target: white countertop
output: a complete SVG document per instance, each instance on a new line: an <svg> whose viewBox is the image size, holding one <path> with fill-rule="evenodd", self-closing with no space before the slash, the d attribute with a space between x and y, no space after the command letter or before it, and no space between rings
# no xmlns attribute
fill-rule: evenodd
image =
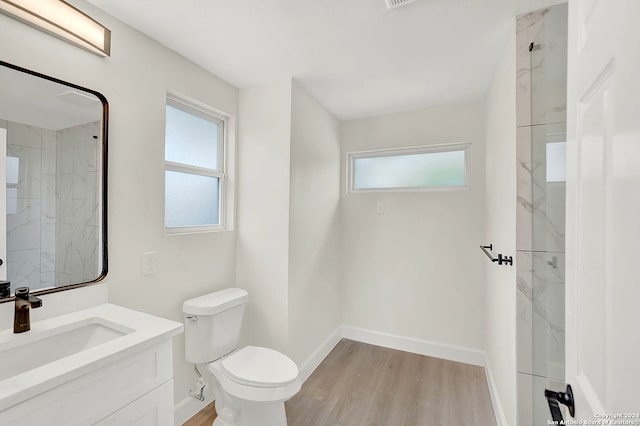
<svg viewBox="0 0 640 426"><path fill-rule="evenodd" d="M106 322L128 333L109 341L0 381L0 411L47 391L64 383L150 347L181 333L184 324L107 303L82 310L31 323L31 331L14 335L12 328L0 331L0 362L2 362L2 351L35 341L64 327L70 328L78 322L91 321Z"/></svg>

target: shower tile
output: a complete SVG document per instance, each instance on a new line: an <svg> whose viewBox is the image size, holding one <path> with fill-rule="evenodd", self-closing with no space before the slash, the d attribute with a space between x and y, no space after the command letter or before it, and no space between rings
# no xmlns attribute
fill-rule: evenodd
<svg viewBox="0 0 640 426"><path fill-rule="evenodd" d="M533 376L528 374L518 373L517 376L518 411L518 426L533 426Z"/></svg>
<svg viewBox="0 0 640 426"><path fill-rule="evenodd" d="M72 248L75 249L80 250L83 245L84 241L84 208L85 200L73 200L73 210L74 212L72 226L72 236L71 240Z"/></svg>
<svg viewBox="0 0 640 426"><path fill-rule="evenodd" d="M532 360L533 374L559 379L564 378L564 347L565 337L564 314L565 289L564 282L565 257L563 253L532 253L532 281L533 285L532 300Z"/></svg>
<svg viewBox="0 0 640 426"><path fill-rule="evenodd" d="M541 28L544 21L543 18L549 9L542 9L533 12L518 16L516 22L516 126L524 126L532 124L531 113L531 72L529 45L534 40Z"/></svg>
<svg viewBox="0 0 640 426"><path fill-rule="evenodd" d="M73 176L70 174L57 174L56 199L56 208L57 222L64 224L71 224L73 216L72 202L73 186Z"/></svg>
<svg viewBox="0 0 640 426"><path fill-rule="evenodd" d="M83 280L87 281L95 279L99 275L98 268L98 253L97 253L99 237L99 231L98 227L92 226L84 226L84 244L82 248L83 262Z"/></svg>
<svg viewBox="0 0 640 426"><path fill-rule="evenodd" d="M565 338L564 315L564 277L565 257L563 253L547 253L518 251L516 255L517 273L517 350L518 372L540 375L560 379L564 376L564 342Z"/></svg>
<svg viewBox="0 0 640 426"><path fill-rule="evenodd" d="M72 228L71 224L58 224L56 228L56 274L58 278L63 274L70 274L71 270L71 264Z"/></svg>
<svg viewBox="0 0 640 426"><path fill-rule="evenodd" d="M41 244L40 248L41 252L41 272L51 272L55 271L55 261L56 241L55 237L56 231L56 226L54 222L53 224L41 224Z"/></svg>
<svg viewBox="0 0 640 426"><path fill-rule="evenodd" d="M532 260L531 252L517 251L516 254L517 277L517 368L518 372L529 373L533 372L532 348L533 334L533 309L532 305L533 295L532 285L533 281Z"/></svg>
<svg viewBox="0 0 640 426"><path fill-rule="evenodd" d="M544 251L565 252L565 211L566 185L564 181L557 181L548 175L547 164L547 158L548 148L558 143L566 143L566 127L563 122L550 125L538 126L532 126L530 131L531 143L531 185L532 235L531 248L535 251Z"/></svg>
<svg viewBox="0 0 640 426"><path fill-rule="evenodd" d="M40 289L49 288L54 287L56 282L55 279L55 272L43 272L40 276Z"/></svg>
<svg viewBox="0 0 640 426"><path fill-rule="evenodd" d="M57 161L57 174L68 174L73 173L73 132L69 129L57 131L56 137L57 141L56 159Z"/></svg>
<svg viewBox="0 0 640 426"><path fill-rule="evenodd" d="M55 175L56 171L56 132L52 130L42 129L42 166L41 170L43 174Z"/></svg>
<svg viewBox="0 0 640 426"><path fill-rule="evenodd" d="M27 286L31 288L39 282L40 278L40 248L35 249L19 250L7 250L7 274L12 283L11 286L14 291L16 287Z"/></svg>
<svg viewBox="0 0 640 426"><path fill-rule="evenodd" d="M17 145L15 144L9 144L7 147L7 157L18 157L18 181L15 187L19 198L27 198L36 199L40 198L41 186L41 149Z"/></svg>
<svg viewBox="0 0 640 426"><path fill-rule="evenodd" d="M6 223L7 231L7 247L12 250L40 249L40 200L17 198L17 209L16 213L7 215Z"/></svg>
<svg viewBox="0 0 640 426"><path fill-rule="evenodd" d="M530 56L531 76L531 124L547 124L566 121L566 105L567 35L568 31L567 24L568 17L566 5L559 5L548 10L544 17L544 21L536 37L535 42L540 45L540 49L532 51Z"/></svg>
<svg viewBox="0 0 640 426"><path fill-rule="evenodd" d="M563 382L543 377L533 376L528 374L518 373L517 378L518 408L518 426L531 426L546 425L549 420L551 420L551 416L547 401L544 395L545 388L556 391L564 391L565 386ZM567 420L567 414L566 410L562 406L563 418Z"/></svg>
<svg viewBox="0 0 640 426"><path fill-rule="evenodd" d="M56 218L56 175L44 174L41 181L41 222L43 223L55 224Z"/></svg>
<svg viewBox="0 0 640 426"><path fill-rule="evenodd" d="M84 225L91 226L99 226L99 219L100 217L98 211L99 204L98 193L98 176L97 172L88 172L86 176L86 194L85 198L86 202L84 208Z"/></svg>
<svg viewBox="0 0 640 426"><path fill-rule="evenodd" d="M40 150L42 146L42 130L41 128L19 123L9 121L8 124L7 134L8 144L16 145L24 147L36 148L36 149Z"/></svg>
<svg viewBox="0 0 640 426"><path fill-rule="evenodd" d="M86 197L87 191L87 176L85 172L80 171L76 171L72 176L73 181L72 184L72 196L74 200L83 199Z"/></svg>
<svg viewBox="0 0 640 426"><path fill-rule="evenodd" d="M532 198L532 174L531 151L531 127L517 127L516 134L517 186L516 234L516 250L531 250L532 246L532 215L533 211Z"/></svg>
<svg viewBox="0 0 640 426"><path fill-rule="evenodd" d="M59 286L68 285L72 284L71 278L70 274L60 272L56 272L56 285Z"/></svg>
<svg viewBox="0 0 640 426"><path fill-rule="evenodd" d="M550 8L538 10L518 17L516 27L516 104L517 108L516 115L517 126L553 123L566 121L566 75L567 11L566 4ZM540 45L542 50L529 51L529 45L533 42Z"/></svg>

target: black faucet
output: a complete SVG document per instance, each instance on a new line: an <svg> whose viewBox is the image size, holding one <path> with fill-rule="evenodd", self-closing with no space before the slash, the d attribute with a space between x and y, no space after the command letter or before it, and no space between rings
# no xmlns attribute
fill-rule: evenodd
<svg viewBox="0 0 640 426"><path fill-rule="evenodd" d="M37 308L42 306L42 300L34 296L30 295L28 287L21 287L15 289L15 305L14 328L14 333L22 333L30 330L30 308Z"/></svg>

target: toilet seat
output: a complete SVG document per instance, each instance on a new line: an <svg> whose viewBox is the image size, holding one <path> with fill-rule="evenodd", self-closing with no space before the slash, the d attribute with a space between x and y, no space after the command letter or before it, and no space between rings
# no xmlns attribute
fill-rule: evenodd
<svg viewBox="0 0 640 426"><path fill-rule="evenodd" d="M289 358L285 355L272 349L252 346L248 346L231 354L220 362L222 372L231 380L241 385L260 388L273 388L286 386L297 380L298 376L298 369L296 364Z"/></svg>

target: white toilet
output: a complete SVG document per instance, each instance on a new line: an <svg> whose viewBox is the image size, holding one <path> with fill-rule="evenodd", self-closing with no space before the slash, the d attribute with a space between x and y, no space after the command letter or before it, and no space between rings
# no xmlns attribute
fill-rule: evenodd
<svg viewBox="0 0 640 426"><path fill-rule="evenodd" d="M237 350L245 305L248 300L248 292L238 288L229 288L185 301L183 307L185 322L185 346L186 360L197 365L200 372L213 391L217 415L214 426L229 426L233 425L250 426L287 426L284 403L300 390L301 385L296 364L284 354L268 348L249 346Z"/></svg>

